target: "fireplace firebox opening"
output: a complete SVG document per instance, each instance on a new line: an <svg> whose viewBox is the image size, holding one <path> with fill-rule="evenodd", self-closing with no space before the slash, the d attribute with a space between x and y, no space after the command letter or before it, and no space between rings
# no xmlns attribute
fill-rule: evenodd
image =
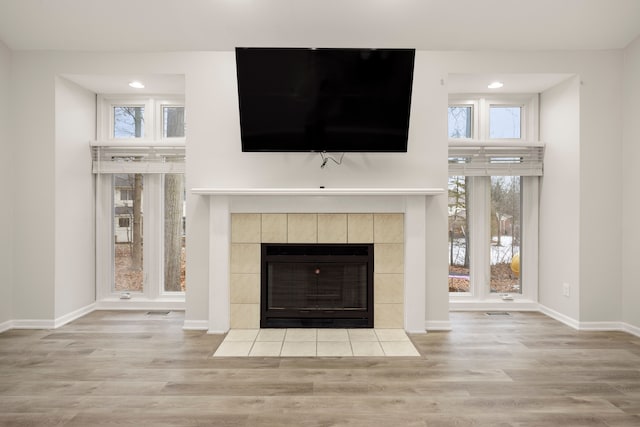
<svg viewBox="0 0 640 427"><path fill-rule="evenodd" d="M324 328L373 328L373 308L374 244L272 244L262 243L261 248L261 328L286 328L301 327Z"/></svg>

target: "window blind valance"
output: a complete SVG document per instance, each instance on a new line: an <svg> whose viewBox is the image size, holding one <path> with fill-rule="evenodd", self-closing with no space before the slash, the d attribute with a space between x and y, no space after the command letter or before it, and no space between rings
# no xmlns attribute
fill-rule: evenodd
<svg viewBox="0 0 640 427"><path fill-rule="evenodd" d="M449 176L543 176L544 143L511 144L490 142L466 141L464 142L450 142L448 152L449 168Z"/></svg>
<svg viewBox="0 0 640 427"><path fill-rule="evenodd" d="M143 173L148 174L161 173L185 173L185 143L171 143L150 141L124 142L104 142L92 141L90 144L92 157L93 173L98 174L125 173Z"/></svg>

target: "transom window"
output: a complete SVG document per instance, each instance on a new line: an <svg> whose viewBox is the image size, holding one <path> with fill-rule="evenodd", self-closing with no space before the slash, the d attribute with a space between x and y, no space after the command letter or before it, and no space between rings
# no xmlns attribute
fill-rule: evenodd
<svg viewBox="0 0 640 427"><path fill-rule="evenodd" d="M507 106L491 105L489 108L489 139L520 139L521 135L522 107L518 106Z"/></svg>
<svg viewBox="0 0 640 427"><path fill-rule="evenodd" d="M185 111L184 106L172 106L162 105L162 134L163 138L183 138L185 135Z"/></svg>
<svg viewBox="0 0 640 427"><path fill-rule="evenodd" d="M474 116L473 118L474 107L471 105L456 105L448 107L448 134L449 138L460 139L469 139L473 137Z"/></svg>
<svg viewBox="0 0 640 427"><path fill-rule="evenodd" d="M145 106L132 106L118 105L113 107L113 120L114 124L113 129L113 137L117 139L126 138L144 138L144 118Z"/></svg>
<svg viewBox="0 0 640 427"><path fill-rule="evenodd" d="M140 98L117 97L99 96L99 124L98 135L100 141L115 140L125 141L130 140L184 140L186 126L184 101L180 98L171 96Z"/></svg>

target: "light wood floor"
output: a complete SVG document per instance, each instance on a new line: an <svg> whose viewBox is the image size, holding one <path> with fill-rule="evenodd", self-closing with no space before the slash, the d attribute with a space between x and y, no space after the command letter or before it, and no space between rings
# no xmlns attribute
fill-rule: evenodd
<svg viewBox="0 0 640 427"><path fill-rule="evenodd" d="M191 331L182 331L182 313L161 316L135 312L95 312L60 329L44 331L13 330L0 334L0 425L24 426L91 426L114 425L147 426L336 426L640 426L640 339L621 332L578 332L538 313L514 313L510 316L488 316L483 313L451 313L454 331L411 336L421 358L212 358L212 354L224 337Z"/></svg>

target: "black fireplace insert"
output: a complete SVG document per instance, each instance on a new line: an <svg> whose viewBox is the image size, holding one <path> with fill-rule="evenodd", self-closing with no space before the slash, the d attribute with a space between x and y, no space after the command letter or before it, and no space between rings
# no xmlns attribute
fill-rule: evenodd
<svg viewBox="0 0 640 427"><path fill-rule="evenodd" d="M261 328L305 327L322 328L373 328L373 244L271 244L263 243L261 250Z"/></svg>

